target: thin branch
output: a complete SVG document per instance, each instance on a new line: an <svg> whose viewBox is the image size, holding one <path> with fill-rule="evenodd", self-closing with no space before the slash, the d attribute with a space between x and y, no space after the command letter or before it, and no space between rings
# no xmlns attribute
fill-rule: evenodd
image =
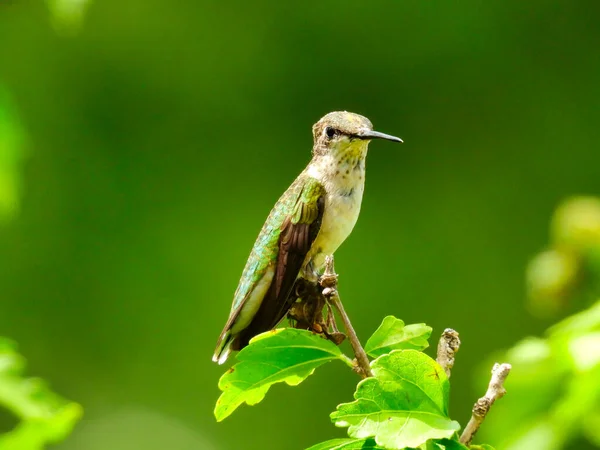
<svg viewBox="0 0 600 450"><path fill-rule="evenodd" d="M444 370L448 378L450 378L452 369L455 361L455 355L458 351L461 343L460 341L458 332L450 328L446 328L442 334L438 344L436 360Z"/></svg>
<svg viewBox="0 0 600 450"><path fill-rule="evenodd" d="M468 447L477 432L494 402L498 399L505 395L506 391L504 387L504 383L511 370L511 365L506 363L502 364L496 363L493 368L490 382L486 394L475 403L472 410L472 416L464 430L460 438L460 442Z"/></svg>
<svg viewBox="0 0 600 450"><path fill-rule="evenodd" d="M369 360L357 336L348 316L345 311L337 291L337 275L334 270L334 260L332 255L326 257L325 267L325 271L319 283L323 288L323 294L327 301L337 309L344 324L347 335L356 357L358 367L356 368L360 375L364 378L373 376L371 369Z"/></svg>

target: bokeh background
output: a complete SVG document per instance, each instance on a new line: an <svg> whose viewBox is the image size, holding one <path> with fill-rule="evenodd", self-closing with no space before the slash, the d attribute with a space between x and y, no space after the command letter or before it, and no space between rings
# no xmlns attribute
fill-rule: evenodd
<svg viewBox="0 0 600 450"><path fill-rule="evenodd" d="M600 134L600 4L596 1L419 1L323 2L103 0L91 4L78 30L62 28L49 2L12 0L0 2L0 84L20 126L19 156L11 158L11 180L4 183L6 206L0 228L0 333L17 341L29 362L29 373L47 378L57 392L84 405L85 417L68 440L56 447L64 450L301 448L345 433L329 423L328 415L338 403L350 400L357 379L341 364L329 364L297 388L275 385L263 403L242 409L217 425L211 413L218 394L217 381L224 369L209 361L249 250L272 205L310 159L311 125L330 110L347 110L367 115L378 130L403 137L404 146L373 142L367 164L367 186L361 216L353 234L336 254L342 298L360 336L367 337L387 314L433 326L435 337L447 326L459 330L463 343L452 377L452 415L465 424L473 402L481 393L473 381L477 366L491 354L527 335L538 334L557 319L533 317L526 308L524 274L528 259L547 243L549 218L556 204L566 196L599 192ZM0 429L9 429L12 418L0 416Z"/></svg>

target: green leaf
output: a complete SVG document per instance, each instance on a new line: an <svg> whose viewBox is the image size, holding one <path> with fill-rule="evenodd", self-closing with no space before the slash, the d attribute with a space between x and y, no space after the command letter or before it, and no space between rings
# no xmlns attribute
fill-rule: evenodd
<svg viewBox="0 0 600 450"><path fill-rule="evenodd" d="M373 439L334 439L313 446L306 450L382 450L383 448L378 446Z"/></svg>
<svg viewBox="0 0 600 450"><path fill-rule="evenodd" d="M377 357L398 349L406 349L423 350L429 346L427 339L431 336L432 328L422 323L418 324L405 325L403 321L392 316L386 316L379 327L375 332L368 340L365 346L365 352L374 357Z"/></svg>
<svg viewBox="0 0 600 450"><path fill-rule="evenodd" d="M325 363L335 359L342 359L342 354L339 348L331 342L309 331L289 328L270 331L257 336L251 340L249 345L240 351L237 357L238 362L225 373L219 381L219 387L223 392L217 402L214 412L217 421L221 421L230 415L242 404L254 405L261 401L272 384L280 382L284 382L290 385L297 385L313 373L315 369Z"/></svg>
<svg viewBox="0 0 600 450"><path fill-rule="evenodd" d="M0 404L9 410L22 421L11 431L0 436L0 449L21 449L36 450L45 448L46 444L59 442L71 432L73 427L82 415L82 408L78 404L66 401L49 389L42 380L23 377L24 359L16 352L15 345L10 341L0 337Z"/></svg>
<svg viewBox="0 0 600 450"><path fill-rule="evenodd" d="M349 427L348 434L355 438L363 438L374 437L377 444L386 448L401 449L407 447L418 447L431 439L450 438L460 427L458 423L448 418L449 382L442 368L432 359L423 353L413 350L396 350L391 353L380 357L372 363L372 370L375 376L361 381L358 385L354 402L339 405L337 410L331 414L332 421L339 427Z"/></svg>
<svg viewBox="0 0 600 450"><path fill-rule="evenodd" d="M532 448L555 449L564 447L568 441L576 440L586 433L586 423L600 403L600 301L588 309L563 320L547 332L548 339L528 337L503 355L496 355L481 369L482 390L492 362L500 360L511 362L513 369L505 385L509 393L494 405L494 411L487 419L478 436L484 441L493 442L499 448Z"/></svg>
<svg viewBox="0 0 600 450"><path fill-rule="evenodd" d="M383 450L384 448L377 445L373 439L353 439L344 438L340 439L335 439L324 442L311 447L306 450ZM441 440L430 440L418 447L418 450L469 450L469 448L455 440L443 439ZM471 448L478 448L481 450L494 450L493 448L487 445L482 446L475 446Z"/></svg>
<svg viewBox="0 0 600 450"><path fill-rule="evenodd" d="M485 444L481 444L483 445L473 445L469 448L472 450L495 450L491 445Z"/></svg>
<svg viewBox="0 0 600 450"><path fill-rule="evenodd" d="M551 338L568 338L600 330L600 300L589 308L571 316L563 320L549 329L548 332Z"/></svg>

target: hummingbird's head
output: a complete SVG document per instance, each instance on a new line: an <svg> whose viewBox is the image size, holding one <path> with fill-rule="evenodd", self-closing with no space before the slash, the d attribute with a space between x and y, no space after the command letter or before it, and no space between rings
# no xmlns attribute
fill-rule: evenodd
<svg viewBox="0 0 600 450"><path fill-rule="evenodd" d="M313 127L314 144L313 153L316 156L329 154L342 156L343 155L362 157L366 154L369 142L373 139L384 139L396 142L403 142L400 138L374 131L371 121L364 116L344 111L340 112L332 112L326 115L317 122Z"/></svg>

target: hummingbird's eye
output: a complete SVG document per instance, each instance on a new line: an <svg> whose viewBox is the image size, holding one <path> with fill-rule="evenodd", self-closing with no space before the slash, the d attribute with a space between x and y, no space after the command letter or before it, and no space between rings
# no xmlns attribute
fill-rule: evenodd
<svg viewBox="0 0 600 450"><path fill-rule="evenodd" d="M327 127L325 130L325 132L328 138L331 139L337 134L337 130L331 127Z"/></svg>

